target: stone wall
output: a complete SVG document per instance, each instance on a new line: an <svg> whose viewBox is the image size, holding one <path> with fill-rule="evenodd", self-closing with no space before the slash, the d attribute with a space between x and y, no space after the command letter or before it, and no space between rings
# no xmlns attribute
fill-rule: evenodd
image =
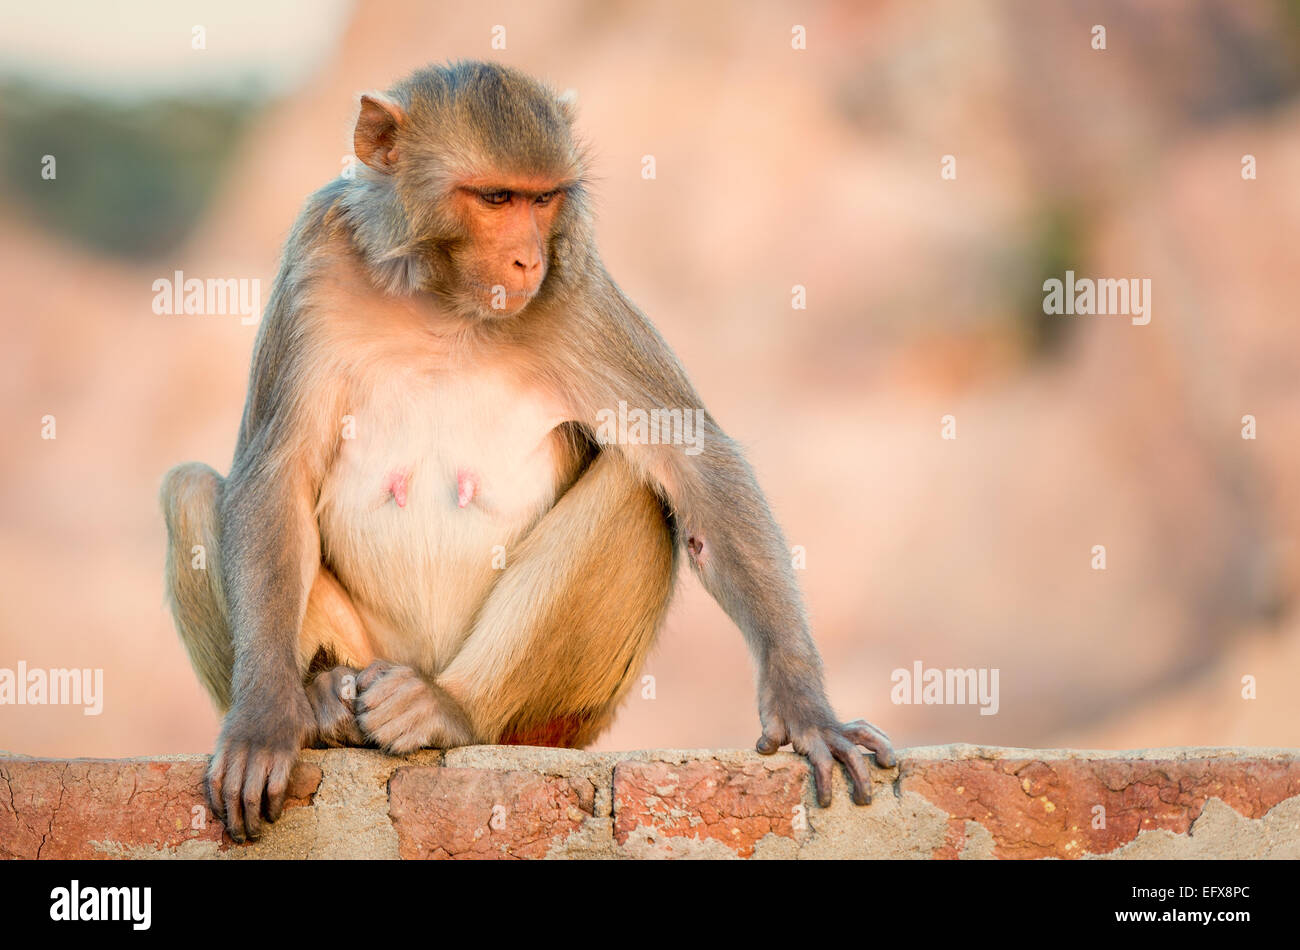
<svg viewBox="0 0 1300 950"><path fill-rule="evenodd" d="M698 857L725 858L996 858L1167 857L1300 858L1300 749L1176 749L1111 752L1009 749L954 745L903 750L895 769L876 770L873 804L854 807L840 772L831 808L816 807L805 760L787 752L768 757L737 750L603 753L514 747L473 747L395 758L365 749L305 751L295 773L284 816L256 844L234 845L207 811L201 787L207 756L188 755L116 760L53 760L0 753L0 856L12 858L160 857L211 858L517 858Z"/></svg>

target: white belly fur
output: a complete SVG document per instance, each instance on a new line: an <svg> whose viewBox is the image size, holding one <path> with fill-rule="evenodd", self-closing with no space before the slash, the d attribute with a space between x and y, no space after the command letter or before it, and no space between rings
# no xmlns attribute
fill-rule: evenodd
<svg viewBox="0 0 1300 950"><path fill-rule="evenodd" d="M376 654L436 675L451 661L468 635L471 619L499 574L493 556L509 558L512 546L557 500L559 459L554 427L563 420L534 393L530 393L498 371L480 366L413 377L409 372L363 382L363 404L354 408L355 437L340 439L338 456L324 479L317 509L324 557L354 601L368 629ZM469 473L474 485L474 495L462 508L457 476ZM394 473L405 473L405 505L391 488Z"/></svg>

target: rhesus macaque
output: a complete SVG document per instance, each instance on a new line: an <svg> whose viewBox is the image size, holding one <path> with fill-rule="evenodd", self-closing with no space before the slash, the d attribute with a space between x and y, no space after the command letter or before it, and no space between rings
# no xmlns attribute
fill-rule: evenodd
<svg viewBox="0 0 1300 950"><path fill-rule="evenodd" d="M846 766L856 803L870 800L871 778L858 744L885 766L895 763L887 736L862 720L841 724L825 698L820 658L810 635L786 544L742 454L706 412L699 452L648 438L615 445L596 438L598 412L619 406L691 410L702 403L671 350L603 268L593 240L582 150L574 140L572 102L510 68L467 62L418 72L382 95L362 95L353 143L362 165L313 194L294 227L259 331L235 456L227 478L196 462L169 471L160 492L169 534L167 583L178 628L199 677L225 717L207 780L211 805L236 841L254 837L281 812L291 768L304 745L372 744L394 753L479 743L583 746L604 730L639 671L670 601L680 548L706 588L744 632L757 664L762 754L788 743L810 759L820 803L829 804L833 758ZM206 570L190 566L195 544L206 549Z"/></svg>

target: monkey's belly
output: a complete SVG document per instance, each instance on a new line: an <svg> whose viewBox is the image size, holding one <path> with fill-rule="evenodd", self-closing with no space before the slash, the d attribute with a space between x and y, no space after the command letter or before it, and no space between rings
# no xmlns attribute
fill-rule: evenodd
<svg viewBox="0 0 1300 950"><path fill-rule="evenodd" d="M535 399L494 381L449 383L413 397L409 391L380 394L356 416L354 438L342 440L336 461L324 481L317 511L324 558L358 607L376 655L437 675L453 659L469 633L473 617L509 560L513 546L557 500L560 464L558 420Z"/></svg>

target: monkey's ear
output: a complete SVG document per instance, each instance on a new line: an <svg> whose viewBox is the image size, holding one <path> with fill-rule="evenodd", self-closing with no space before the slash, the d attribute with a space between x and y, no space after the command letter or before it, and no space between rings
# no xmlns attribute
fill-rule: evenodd
<svg viewBox="0 0 1300 950"><path fill-rule="evenodd" d="M576 89L570 88L567 89L557 97L558 104L567 121L571 124L574 122L576 115L578 94Z"/></svg>
<svg viewBox="0 0 1300 950"><path fill-rule="evenodd" d="M396 133L405 121L405 114L400 105L385 97L377 95L362 95L357 123L354 132L354 148L357 156L370 167L387 174L393 171L397 163Z"/></svg>

